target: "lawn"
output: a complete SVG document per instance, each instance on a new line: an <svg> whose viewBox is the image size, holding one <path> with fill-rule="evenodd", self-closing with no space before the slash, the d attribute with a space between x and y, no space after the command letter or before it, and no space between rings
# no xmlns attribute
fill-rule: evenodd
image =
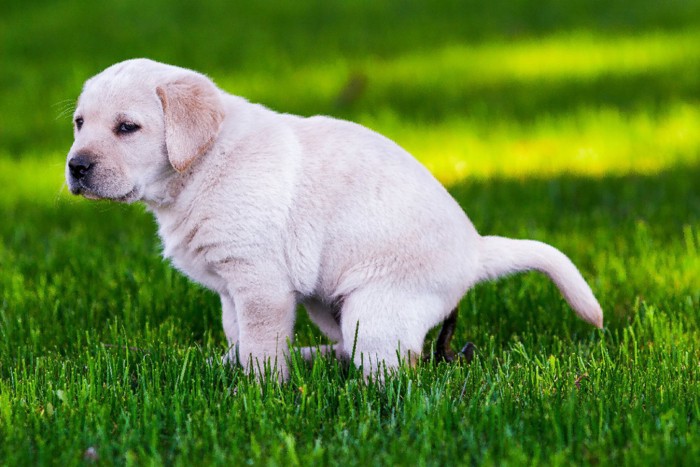
<svg viewBox="0 0 700 467"><path fill-rule="evenodd" d="M700 1L604 1L336 1L180 2L122 0L97 4L37 0L3 6L0 27L0 465L153 464L391 465L512 464L692 465L700 456ZM161 259L154 221L143 208L72 198L63 184L64 158L72 140L70 112L84 80L117 60L144 56L203 71L228 91L288 113L332 115L362 123L394 139L424 163L446 185L482 233L541 240L561 248L578 265L604 307L606 326L601 332L578 320L546 277L529 273L477 286L462 300L455 345L471 341L478 349L472 364L422 364L390 376L383 387L364 382L358 369L326 357L308 364L293 356L291 380L286 384L259 383L217 361L225 349L218 297L187 280ZM295 341L304 345L324 344L324 340L300 309Z"/></svg>

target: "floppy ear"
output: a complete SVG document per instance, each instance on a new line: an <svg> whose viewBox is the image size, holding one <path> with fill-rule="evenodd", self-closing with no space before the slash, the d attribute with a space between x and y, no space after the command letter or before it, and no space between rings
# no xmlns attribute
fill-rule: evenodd
<svg viewBox="0 0 700 467"><path fill-rule="evenodd" d="M162 104L164 116L165 132L165 143L170 163L179 172L185 171L195 159L210 149L218 134L224 115L223 109L218 90L212 82L205 77L194 73L157 87L156 92Z"/></svg>

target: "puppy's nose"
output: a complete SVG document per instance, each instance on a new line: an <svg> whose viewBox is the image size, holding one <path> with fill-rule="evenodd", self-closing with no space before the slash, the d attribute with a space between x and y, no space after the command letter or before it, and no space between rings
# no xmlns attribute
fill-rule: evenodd
<svg viewBox="0 0 700 467"><path fill-rule="evenodd" d="M90 159L88 155L76 155L69 160L68 164L70 173L74 178L79 179L83 178L87 173L93 164Z"/></svg>

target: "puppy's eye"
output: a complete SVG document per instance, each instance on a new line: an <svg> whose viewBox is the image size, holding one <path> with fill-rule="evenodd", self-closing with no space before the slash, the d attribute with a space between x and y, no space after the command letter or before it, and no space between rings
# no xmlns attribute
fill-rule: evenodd
<svg viewBox="0 0 700 467"><path fill-rule="evenodd" d="M80 130L82 128L83 124L83 118L79 117L75 119L75 125L77 129L78 130Z"/></svg>
<svg viewBox="0 0 700 467"><path fill-rule="evenodd" d="M119 124L118 125L116 131L120 134L125 134L132 133L140 129L140 126L132 122L123 122Z"/></svg>

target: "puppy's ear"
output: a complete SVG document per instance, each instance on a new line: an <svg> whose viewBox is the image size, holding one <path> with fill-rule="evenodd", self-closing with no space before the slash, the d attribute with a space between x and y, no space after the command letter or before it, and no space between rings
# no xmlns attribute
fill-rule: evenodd
<svg viewBox="0 0 700 467"><path fill-rule="evenodd" d="M185 171L195 159L210 149L217 136L224 117L224 113L218 90L212 82L205 77L194 73L157 87L156 92L162 104L164 114L165 132L165 143L170 163L179 172Z"/></svg>

